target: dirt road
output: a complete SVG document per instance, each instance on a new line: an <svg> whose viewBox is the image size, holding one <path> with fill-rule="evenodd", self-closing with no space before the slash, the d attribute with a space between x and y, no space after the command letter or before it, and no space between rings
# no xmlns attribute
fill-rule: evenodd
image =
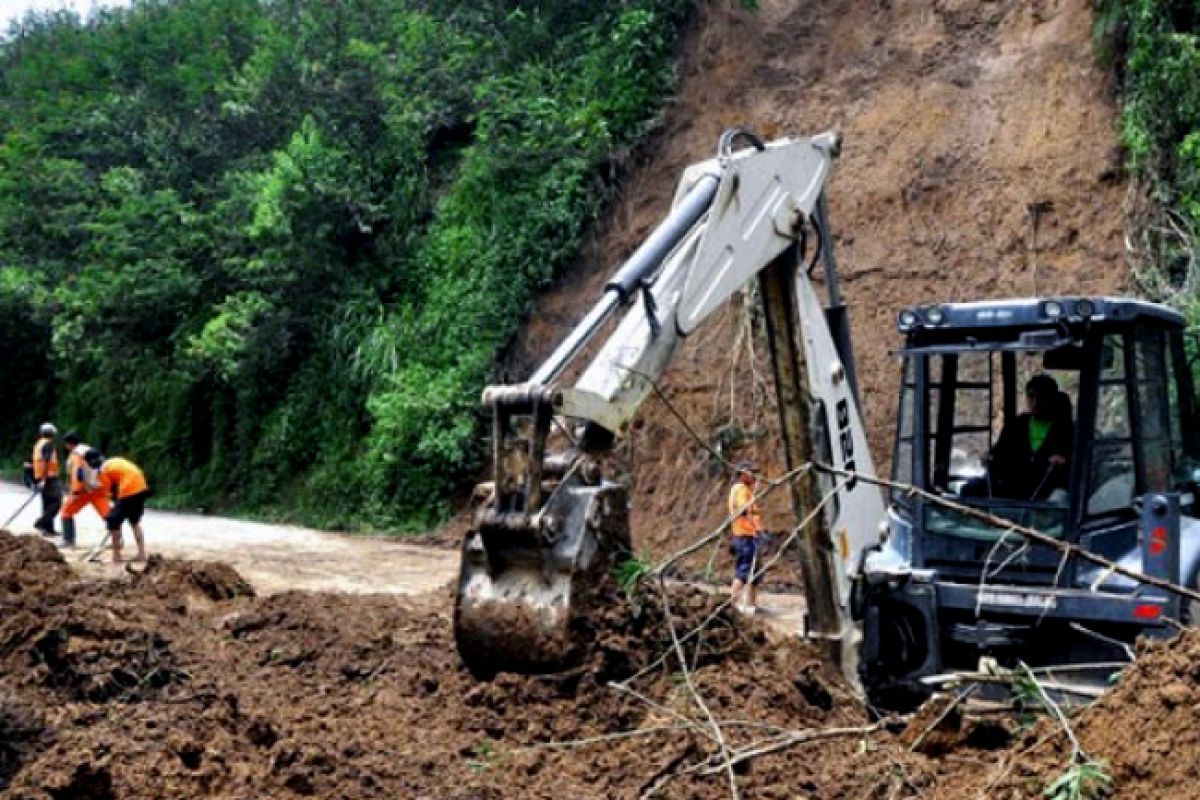
<svg viewBox="0 0 1200 800"><path fill-rule="evenodd" d="M458 566L458 550L408 544L385 538L324 532L295 526L259 523L205 515L149 510L143 523L149 551L170 557L221 562L232 566L249 581L260 596L292 590L413 595L438 590L456 577ZM82 559L103 538L103 524L90 508L77 517L79 545L74 553L63 551L68 562L88 575L122 574L123 569L106 562L89 564ZM790 632L799 632L803 607L802 597L789 594L764 594L762 598L763 616L773 627ZM8 519L30 495L19 485L0 482L0 521ZM36 499L7 527L15 533L31 533L40 507Z"/></svg>
<svg viewBox="0 0 1200 800"><path fill-rule="evenodd" d="M204 515L168 512L150 509L144 521L149 551L171 557L217 561L229 564L250 581L261 595L290 590L327 591L358 593L416 594L438 589L456 576L458 556L455 550L416 546L380 538L326 533L293 526L258 523ZM65 552L68 562L89 572L121 571L108 563L86 565L78 562L103 536L103 525L94 511L88 508L77 517L79 545L76 556ZM30 496L23 487L3 482L0 486L0 521L6 520ZM8 528L14 532L32 532L40 501L35 499Z"/></svg>

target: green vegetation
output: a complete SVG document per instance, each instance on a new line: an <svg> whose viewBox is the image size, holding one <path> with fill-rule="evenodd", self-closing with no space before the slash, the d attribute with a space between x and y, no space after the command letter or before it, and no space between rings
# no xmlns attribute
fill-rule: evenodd
<svg viewBox="0 0 1200 800"><path fill-rule="evenodd" d="M1154 177L1159 199L1185 213L1192 224L1200 224L1200 84L1195 79L1200 72L1200 5L1190 0L1104 0L1097 11L1096 26L1103 52L1116 59L1122 87L1121 137L1128 151L1129 163L1134 171Z"/></svg>
<svg viewBox="0 0 1200 800"><path fill-rule="evenodd" d="M653 572L654 564L648 553L636 554L630 553L628 558L617 565L615 575L617 582L623 592L628 595L632 594L642 580Z"/></svg>
<svg viewBox="0 0 1200 800"><path fill-rule="evenodd" d="M569 260L607 196L616 156L647 131L670 84L675 43L688 5L683 0L447 2L436 0L177 0L102 11L87 24L64 12L25 20L0 45L0 335L5 352L5 391L0 397L0 443L9 456L23 455L35 423L48 417L144 464L161 497L293 516L316 524L399 528L425 525L444 514L453 489L478 470L479 393L535 292Z"/></svg>
<svg viewBox="0 0 1200 800"><path fill-rule="evenodd" d="M1085 760L1071 765L1056 780L1046 787L1044 794L1049 800L1098 800L1110 796L1113 786L1113 780L1104 761Z"/></svg>
<svg viewBox="0 0 1200 800"><path fill-rule="evenodd" d="M1095 31L1099 52L1115 64L1120 84L1122 104L1121 137L1132 173L1146 182L1156 207L1142 226L1141 245L1148 263L1154 265L1150 275L1142 275L1150 292L1177 303L1195 324L1200 324L1200 298L1195 297L1197 236L1200 231L1200 80L1200 4L1192 0L1099 0L1096 11Z"/></svg>
<svg viewBox="0 0 1200 800"><path fill-rule="evenodd" d="M1044 788L1043 795L1050 800L1098 800L1110 796L1114 782L1105 760L1091 758L1083 749L1071 726L1068 716L1052 698L1029 667L1022 662L1011 675L1013 696L1016 701L1022 729L1033 723L1031 714L1045 714L1052 718L1060 727L1071 746L1071 755L1062 772Z"/></svg>

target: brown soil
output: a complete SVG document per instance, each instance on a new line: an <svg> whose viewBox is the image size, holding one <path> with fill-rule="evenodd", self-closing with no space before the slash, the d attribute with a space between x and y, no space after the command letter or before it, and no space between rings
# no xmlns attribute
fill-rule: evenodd
<svg viewBox="0 0 1200 800"><path fill-rule="evenodd" d="M634 797L663 767L707 754L691 734L674 730L587 748L521 750L533 745L674 724L673 713L693 716L674 661L633 684L664 712L608 686L645 666L671 646L664 605L650 593L634 604L614 597L597 616L584 662L568 673L544 677L500 676L492 682L477 682L462 668L452 643L448 592L409 601L393 597L292 593L260 599L249 595L241 578L225 566L155 560L140 573L112 582L76 581L57 553L37 539L0 533L0 574L24 576L0 594L0 789L13 798L291 797ZM746 723L730 732L731 744L759 738L764 727L860 723L862 714L810 649L772 641L755 626L738 624L722 611L698 641L685 644L697 685L716 715ZM681 635L712 612L714 600L701 593L672 591L670 614ZM720 796L720 784L707 777L675 780L667 797Z"/></svg>
<svg viewBox="0 0 1200 800"><path fill-rule="evenodd" d="M447 592L414 598L299 592L255 599L235 572L218 565L157 561L116 581L80 581L44 541L0 533L0 574L19 577L0 590L0 795L25 800L128 800L169 797L210 798L638 798L654 787L653 797L706 799L729 797L728 779L672 650L671 624L680 635L713 613L711 597L673 588L667 602L650 588L631 601L615 597L595 616L587 652L579 667L555 676L500 675L490 683L473 680L454 653ZM1068 762L1066 737L1045 719L1028 728L962 718L934 705L902 729L822 738L746 760L734 769L738 792L743 798L1038 798ZM682 643L695 687L733 748L772 741L780 732L865 726L867 714L809 646L773 638L755 625L721 612L701 637ZM1191 797L1200 727L1200 634L1192 630L1176 642L1143 647L1142 657L1113 693L1072 721L1089 756L1107 761L1118 798ZM630 684L641 699L610 685L650 667Z"/></svg>
<svg viewBox="0 0 1200 800"><path fill-rule="evenodd" d="M654 140L637 158L612 212L578 265L543 299L515 346L509 373L523 377L598 296L604 280L663 216L684 166L710 156L722 128L745 124L770 136L838 129L845 135L844 152L828 192L840 266L850 311L870 440L878 471L888 468L898 366L888 353L899 344L894 317L905 304L1052 293L1113 293L1126 287L1128 272L1122 250L1124 180L1120 172L1109 78L1091 53L1091 4L1086 0L964 0L808 3L801 0L764 0L756 12L730 1L703 4L683 50L679 93ZM735 300L689 340L662 383L671 399L702 436L734 444L733 456L753 458L774 475L782 471L762 342L747 342L742 304ZM634 535L638 547L661 555L713 528L721 521L728 478L655 399L649 400L623 450L632 484ZM770 528L789 527L789 508L781 494L766 510ZM1036 236L1032 236L1031 207L1041 208Z"/></svg>

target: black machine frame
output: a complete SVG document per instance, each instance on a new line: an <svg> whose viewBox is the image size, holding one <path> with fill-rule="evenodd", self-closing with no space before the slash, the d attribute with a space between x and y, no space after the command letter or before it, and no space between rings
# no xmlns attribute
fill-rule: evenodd
<svg viewBox="0 0 1200 800"><path fill-rule="evenodd" d="M1172 425L1187 454L1200 456L1196 402L1183 318L1166 307L1134 300L1097 298L1053 298L925 306L900 313L900 328L905 340L892 479L918 487L923 493L893 492L889 518L890 536L864 562L856 611L865 624L861 668L865 687L878 697L921 696L930 690L927 679L950 670L971 670L984 655L1012 664L1061 665L1125 659L1125 646L1139 635L1168 635L1188 609L1172 594L1102 571L1089 563L997 530L991 537L953 535L945 530L946 511L938 506L937 493L944 492L955 408L957 355L967 353L999 353L1001 394L998 400L1006 423L1015 415L1018 398L1016 354L1070 352L1078 364L1078 399L1066 505L996 498L947 496L949 500L1035 527L1039 514L1061 516L1061 538L1143 573L1192 587L1200 569L1200 523L1195 522L1195 471L1200 462L1168 465L1169 482L1161 480L1163 465L1155 464L1157 481L1148 480L1149 431L1156 431L1171 458ZM1094 445L1106 337L1121 336L1126 357L1124 383L1134 481L1134 502L1107 515L1088 516L1092 459L1102 457ZM1160 383L1176 387L1174 399L1160 388L1158 409L1144 408L1134 350L1144 340L1159 348L1157 364L1174 364L1175 380ZM989 421L997 403L994 380L988 388ZM930 366L935 359L951 366L935 377ZM942 515L937 530L928 524L932 514ZM929 400L931 388L939 394L937 409ZM1147 411L1160 414L1153 427Z"/></svg>

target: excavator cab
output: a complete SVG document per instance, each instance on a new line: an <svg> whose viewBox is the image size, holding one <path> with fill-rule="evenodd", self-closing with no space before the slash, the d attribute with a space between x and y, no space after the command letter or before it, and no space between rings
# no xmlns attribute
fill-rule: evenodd
<svg viewBox="0 0 1200 800"><path fill-rule="evenodd" d="M1128 299L1071 297L953 304L905 309L898 316L903 365L892 470L895 485L889 496L887 539L865 560L857 607L865 629L861 668L865 687L884 703L898 705L926 694L941 677L978 668L981 658L1002 666L1054 667L1058 682L1085 695L1129 656L1129 645L1139 635L1164 635L1195 614L1176 597L1046 545L1033 544L1004 526L1007 522L1033 529L1150 576L1193 587L1200 567L1200 529L1194 505L1200 475L1200 421L1195 381L1198 351L1180 315L1164 306Z"/></svg>

